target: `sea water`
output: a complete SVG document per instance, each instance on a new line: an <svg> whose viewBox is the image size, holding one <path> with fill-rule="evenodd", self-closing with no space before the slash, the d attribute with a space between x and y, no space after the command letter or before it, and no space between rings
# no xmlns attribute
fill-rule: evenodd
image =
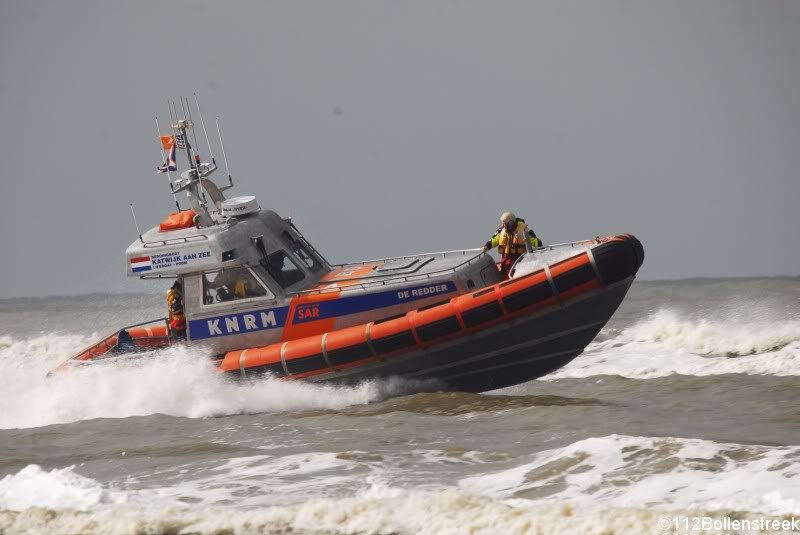
<svg viewBox="0 0 800 535"><path fill-rule="evenodd" d="M0 533L315 533L358 534L631 533L691 532L708 518L707 533L757 533L753 523L733 531L731 521L790 521L800 514L800 280L796 279L706 280L635 283L619 311L581 357L545 378L487 394L415 393L416 385L398 379L341 387L269 380L235 384L220 376L199 351L167 348L150 358L45 378L48 369L119 326L163 316L163 298L157 295L112 295L0 300Z"/></svg>

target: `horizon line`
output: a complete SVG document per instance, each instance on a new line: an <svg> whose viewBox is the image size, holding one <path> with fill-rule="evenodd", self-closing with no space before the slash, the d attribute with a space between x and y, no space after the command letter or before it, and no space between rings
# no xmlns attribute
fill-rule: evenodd
<svg viewBox="0 0 800 535"><path fill-rule="evenodd" d="M635 279L634 283L654 284L699 283L707 282L730 281L734 282L738 281L767 280L791 280L800 279L800 274L794 275L759 275L715 277L711 276L697 276L669 279L660 278L656 279ZM88 292L56 294L48 294L37 296L0 296L0 301L23 300L27 299L31 300L35 300L55 298L77 298L95 296L132 296L159 295L163 292L149 292L143 291L139 292L123 291L106 291L104 292Z"/></svg>

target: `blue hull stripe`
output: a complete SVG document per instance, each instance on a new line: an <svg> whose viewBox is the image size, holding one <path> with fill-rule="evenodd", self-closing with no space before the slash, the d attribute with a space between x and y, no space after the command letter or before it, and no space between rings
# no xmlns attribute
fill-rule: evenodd
<svg viewBox="0 0 800 535"><path fill-rule="evenodd" d="M297 324L349 315L389 307L403 303L456 292L457 288L453 281L410 288L404 288L314 303L308 303L297 306L294 314L293 323ZM188 325L190 337L194 340L205 339L285 327L290 307L284 306L275 308L259 309L240 313L223 315L207 318L191 320Z"/></svg>
<svg viewBox="0 0 800 535"><path fill-rule="evenodd" d="M396 290L355 296L353 297L315 303L304 304L297 307L295 311L293 323L296 324L354 314L392 306L407 302L419 300L438 295L444 295L456 291L456 285L450 282L410 288L400 288Z"/></svg>

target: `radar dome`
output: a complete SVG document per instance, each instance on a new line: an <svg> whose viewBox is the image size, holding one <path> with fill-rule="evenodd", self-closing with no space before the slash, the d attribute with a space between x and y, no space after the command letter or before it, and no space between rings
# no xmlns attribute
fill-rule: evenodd
<svg viewBox="0 0 800 535"><path fill-rule="evenodd" d="M257 212L260 208L257 200L255 196L239 196L224 201L221 205L220 213L224 217L240 217Z"/></svg>

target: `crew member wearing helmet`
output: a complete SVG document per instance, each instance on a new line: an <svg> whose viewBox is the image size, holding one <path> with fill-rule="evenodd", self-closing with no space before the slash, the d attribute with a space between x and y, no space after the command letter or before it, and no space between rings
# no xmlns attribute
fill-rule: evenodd
<svg viewBox="0 0 800 535"><path fill-rule="evenodd" d="M501 226L483 246L483 253L497 246L501 256L500 271L504 278L508 278L510 268L519 257L527 251L526 242L533 247L540 247L544 245L531 228L525 223L524 219L518 218L511 212L504 212L500 218Z"/></svg>
<svg viewBox="0 0 800 535"><path fill-rule="evenodd" d="M186 325L184 309L182 286L180 280L176 280L167 293L168 317L168 324L170 335L174 336L183 337L186 335Z"/></svg>

